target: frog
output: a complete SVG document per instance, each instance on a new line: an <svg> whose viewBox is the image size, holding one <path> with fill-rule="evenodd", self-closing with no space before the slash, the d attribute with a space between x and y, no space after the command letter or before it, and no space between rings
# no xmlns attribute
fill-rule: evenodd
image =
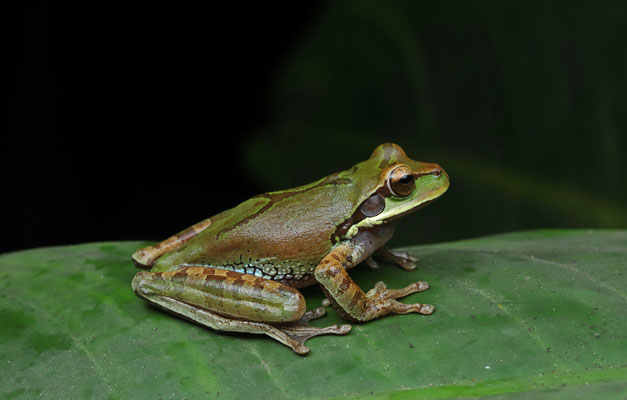
<svg viewBox="0 0 627 400"><path fill-rule="evenodd" d="M434 305L418 303L406 304L397 299L429 289L428 283L420 280L400 289L388 289L385 283L378 282L365 293L347 272L363 262L375 270L378 266L375 255L410 271L416 269L416 258L407 252L385 248L400 219L438 199L449 188L449 176L438 164L415 161L409 158L401 147L393 143L385 143L376 147L369 158L344 171L331 174L312 183L285 190L267 192L253 197L232 208L205 219L156 244L137 250L131 257L137 267L144 269L135 274L131 286L137 296L157 307L214 331L264 334L291 348L296 354L305 355L310 351L305 341L316 336L329 334L344 335L352 329L350 324L316 327L308 323L325 315L325 306L331 305L348 323L363 323L391 314L416 313L426 315L433 313ZM321 307L307 312L305 298L298 289L319 284L326 298Z"/></svg>

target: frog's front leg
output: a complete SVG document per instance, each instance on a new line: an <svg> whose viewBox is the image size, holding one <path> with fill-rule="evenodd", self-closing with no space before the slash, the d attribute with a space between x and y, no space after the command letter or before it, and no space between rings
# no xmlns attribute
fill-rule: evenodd
<svg viewBox="0 0 627 400"><path fill-rule="evenodd" d="M422 281L416 282L402 289L388 289L383 282L378 282L373 289L365 293L361 289L348 275L347 269L359 262L359 254L363 251L356 246L360 246L350 242L345 242L334 248L317 266L315 272L315 277L322 287L329 300L343 317L352 321L368 321L391 313L400 314L412 313L431 314L434 310L433 306L425 304L406 304L398 302L395 299L428 289L428 284Z"/></svg>
<svg viewBox="0 0 627 400"><path fill-rule="evenodd" d="M307 321L324 316L324 309L320 308L306 313L304 297L297 290L286 285L259 277L221 269L202 267L183 267L172 271L160 272L151 272L143 271L136 274L132 283L133 289L138 296L166 310L204 326L220 331L240 332L267 335L290 347L299 354L306 354L309 350L304 341L312 337L324 334L347 334L351 325L333 326L322 328L309 326Z"/></svg>

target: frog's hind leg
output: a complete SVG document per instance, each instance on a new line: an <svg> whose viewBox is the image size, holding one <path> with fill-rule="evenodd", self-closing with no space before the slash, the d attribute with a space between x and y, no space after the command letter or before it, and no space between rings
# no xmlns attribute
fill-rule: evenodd
<svg viewBox="0 0 627 400"><path fill-rule="evenodd" d="M202 231L211 225L211 217L195 224L188 228L155 245L143 248L136 251L132 256L133 261L138 268L150 268L154 261L162 255L180 246L188 241Z"/></svg>
<svg viewBox="0 0 627 400"><path fill-rule="evenodd" d="M147 300L165 310L208 328L218 331L257 334L265 334L289 347L295 352L301 355L307 354L310 349L305 345L305 341L312 337L327 334L347 334L351 328L350 324L339 326L335 325L323 328L312 327L305 322L280 325L274 325L258 322L234 319L220 315L196 306L163 296L156 296ZM308 312L303 316L303 320L313 319L311 315L318 318L325 314L324 308L321 308Z"/></svg>
<svg viewBox="0 0 627 400"><path fill-rule="evenodd" d="M347 334L350 330L350 325L335 325L323 328L312 327L307 323L312 319L318 318L324 315L324 309L321 308L305 313L305 302L300 292L286 285L254 276L215 268L195 267L187 267L165 272L149 272L143 271L136 274L132 284L137 295L165 310L204 326L215 330L259 334L265 334L290 347L298 354L306 354L309 350L304 341L312 337L325 334Z"/></svg>

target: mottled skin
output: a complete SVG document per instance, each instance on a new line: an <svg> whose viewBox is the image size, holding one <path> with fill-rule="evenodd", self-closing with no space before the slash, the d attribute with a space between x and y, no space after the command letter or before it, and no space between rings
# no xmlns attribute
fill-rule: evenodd
<svg viewBox="0 0 627 400"><path fill-rule="evenodd" d="M431 305L399 303L394 299L429 288L425 282L417 282L401 290L388 290L381 281L366 294L351 279L346 270L366 260L371 267L377 267L371 256L374 252L408 270L415 269L414 259L406 253L389 251L382 247L393 234L397 219L434 200L447 190L449 184L448 176L438 165L413 161L396 144L384 144L377 147L369 159L345 171L333 174L311 184L287 190L258 195L233 208L202 221L157 245L138 250L132 257L137 265L152 270L139 272L133 280L133 288L137 295L156 305L185 318L217 330L266 334L289 346L299 354L306 354L309 350L303 343L310 337L327 333L344 334L350 330L350 325L315 328L307 325L307 321L324 314L323 308L305 314L305 301L297 288L319 283L330 302L343 317L351 321L367 321L391 313L403 314L413 312L429 314L434 310Z"/></svg>

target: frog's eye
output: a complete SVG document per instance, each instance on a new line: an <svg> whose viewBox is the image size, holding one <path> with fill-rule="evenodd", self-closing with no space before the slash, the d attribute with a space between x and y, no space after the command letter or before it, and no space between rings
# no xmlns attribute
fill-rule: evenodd
<svg viewBox="0 0 627 400"><path fill-rule="evenodd" d="M395 168L390 174L387 181L388 188L393 195L399 197L405 197L411 194L415 187L415 179L411 169L407 165L402 165Z"/></svg>

